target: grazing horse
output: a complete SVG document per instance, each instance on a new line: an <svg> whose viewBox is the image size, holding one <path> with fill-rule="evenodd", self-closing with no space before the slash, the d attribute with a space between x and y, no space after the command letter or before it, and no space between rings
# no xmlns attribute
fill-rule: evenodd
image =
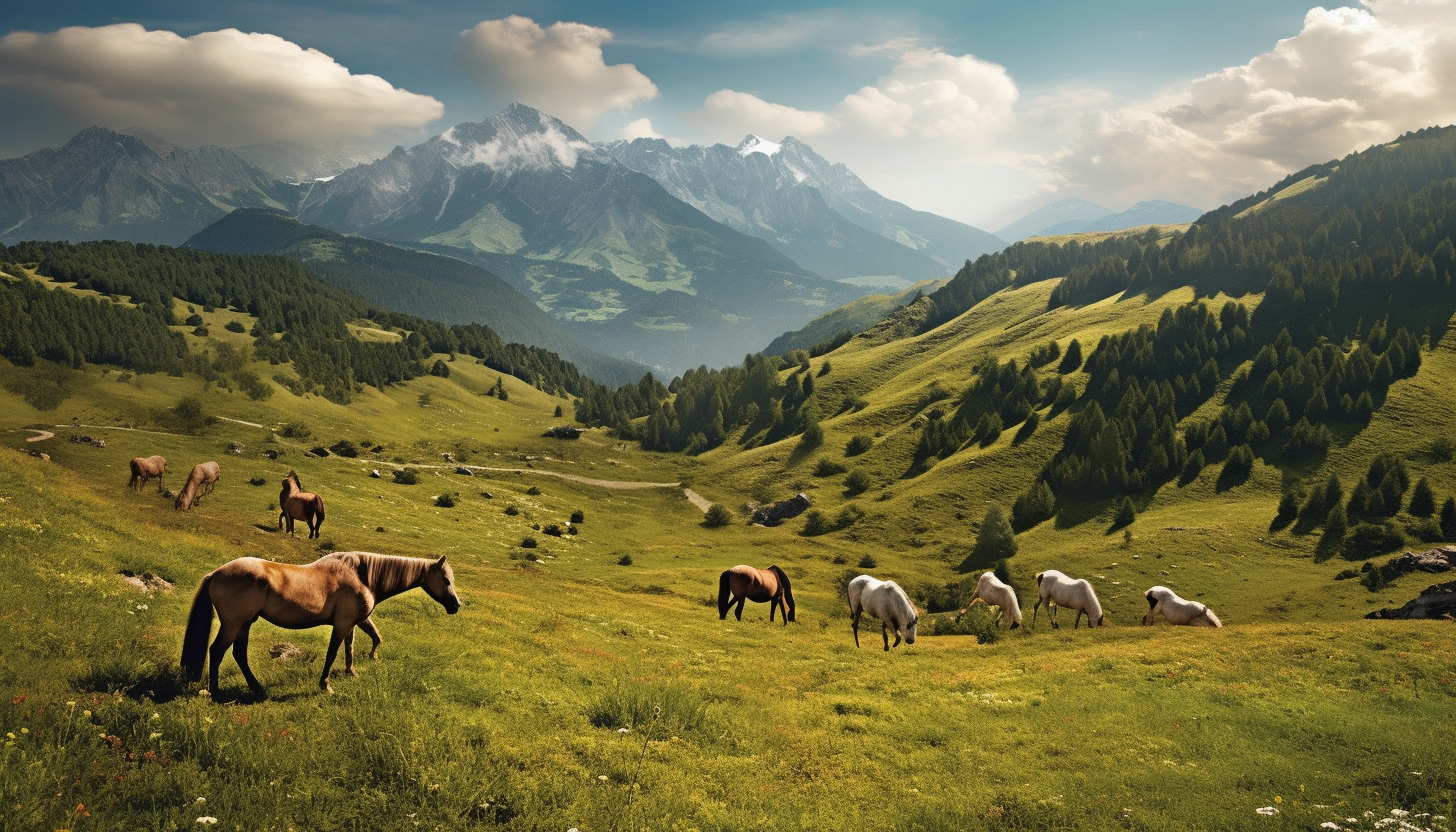
<svg viewBox="0 0 1456 832"><path fill-rule="evenodd" d="M216 482L220 476L219 466L214 460L198 464L193 467L181 492L176 499L174 506L177 510L189 510L195 505L200 503L201 497L211 493Z"/></svg>
<svg viewBox="0 0 1456 832"><path fill-rule="evenodd" d="M1090 627L1105 625L1105 616L1099 601L1089 582L1084 579L1073 579L1056 570L1048 570L1036 575L1039 598L1034 608L1033 627L1039 607L1044 603L1048 605L1050 618L1054 629L1059 629L1056 612L1060 607L1073 608L1077 613L1074 623L1074 630L1079 626L1081 617L1086 614Z"/></svg>
<svg viewBox="0 0 1456 832"><path fill-rule="evenodd" d="M1161 614L1168 623L1176 625L1193 625L1220 628L1224 626L1212 610L1202 603L1183 599L1172 590L1159 584L1150 588L1145 594L1150 609L1143 618L1143 625L1154 625L1156 616Z"/></svg>
<svg viewBox="0 0 1456 832"><path fill-rule="evenodd" d="M860 575L849 582L848 589L848 598L856 647L859 647L858 628L861 615L865 611L882 621L882 634L885 652L901 643L902 638L907 645L915 642L919 614L902 588L893 581L881 581L868 575ZM888 631L893 628L897 634L893 645L889 642Z"/></svg>
<svg viewBox="0 0 1456 832"><path fill-rule="evenodd" d="M993 572L989 571L982 574L967 606L959 611L954 619L958 622L975 603L998 607L995 620L998 626L1003 618L1010 620L1009 629L1018 629L1022 623L1022 616L1017 598L1013 588L999 579Z"/></svg>
<svg viewBox="0 0 1456 832"><path fill-rule="evenodd" d="M166 459L158 454L145 458L139 457L131 459L130 464L131 475L128 486L133 490L140 491L149 479L154 477L158 479L158 491L162 491L163 483L163 478L166 471Z"/></svg>
<svg viewBox="0 0 1456 832"><path fill-rule="evenodd" d="M443 556L437 560L384 555L365 552L342 552L328 555L306 565L290 565L247 556L230 561L203 577L191 608L183 644L182 664L190 681L200 681L208 657L211 661L208 689L213 696L217 694L219 666L229 646L251 690L260 696L264 690L248 666L247 651L250 626L259 618L289 630L329 625L333 626L319 687L330 693L329 673L341 643L345 649L345 672L356 677L353 665L353 630L357 626L373 638L376 651L380 638L370 616L377 603L418 586L453 615L460 607L451 569ZM209 650L207 644L215 608L219 622L218 633Z"/></svg>
<svg viewBox="0 0 1456 832"><path fill-rule="evenodd" d="M309 527L309 539L320 537L319 529L325 517L324 502L318 494L303 491L298 477L295 471L290 470L289 474L283 479L279 500L280 511L279 528L284 528L285 517L287 522L287 534L294 535L294 520L302 520Z"/></svg>
<svg viewBox="0 0 1456 832"><path fill-rule="evenodd" d="M776 565L761 569L746 565L738 565L723 572L720 576L718 606L721 621L725 618L736 597L735 618L740 621L745 602L749 600L759 603L770 602L770 621L774 620L775 608L782 608L784 624L795 621L795 606L789 579L783 570Z"/></svg>

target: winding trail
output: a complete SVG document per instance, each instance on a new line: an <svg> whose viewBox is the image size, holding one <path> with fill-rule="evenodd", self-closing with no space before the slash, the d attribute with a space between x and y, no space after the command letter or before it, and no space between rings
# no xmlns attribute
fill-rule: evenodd
<svg viewBox="0 0 1456 832"><path fill-rule="evenodd" d="M37 434L34 436L26 438L25 442L36 442L54 438L55 434L50 431L38 429L23 429Z"/></svg>

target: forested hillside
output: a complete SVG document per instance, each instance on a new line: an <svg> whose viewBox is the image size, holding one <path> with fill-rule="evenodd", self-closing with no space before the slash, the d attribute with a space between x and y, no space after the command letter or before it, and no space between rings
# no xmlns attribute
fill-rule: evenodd
<svg viewBox="0 0 1456 832"><path fill-rule="evenodd" d="M227 255L144 244L105 242L74 244L29 242L0 250L0 268L16 279L0 280L0 355L25 366L40 358L78 368L85 363L110 365L139 372L210 372L208 358L189 355L179 326L192 325L174 318L172 297L207 310L230 307L258 318L251 332L255 357L277 365L291 362L301 381L294 393L313 392L346 403L360 385L386 386L431 372L423 360L434 353L462 353L549 392L584 396L599 386L550 351L506 342L490 329L476 324L450 326L385 310L316 279L295 259L266 255ZM396 342L364 342L353 336L346 325L362 319L403 334ZM110 301L53 290L23 276L28 268L37 275L110 297Z"/></svg>

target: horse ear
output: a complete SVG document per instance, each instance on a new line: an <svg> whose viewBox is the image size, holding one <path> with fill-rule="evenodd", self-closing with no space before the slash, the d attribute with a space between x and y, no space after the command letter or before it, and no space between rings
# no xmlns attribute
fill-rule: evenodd
<svg viewBox="0 0 1456 832"><path fill-rule="evenodd" d="M434 565L438 568L443 568L446 563L446 556L442 555Z"/></svg>

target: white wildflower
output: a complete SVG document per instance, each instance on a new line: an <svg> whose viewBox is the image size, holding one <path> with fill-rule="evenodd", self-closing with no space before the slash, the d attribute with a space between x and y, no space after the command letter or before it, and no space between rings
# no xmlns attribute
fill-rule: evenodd
<svg viewBox="0 0 1456 832"><path fill-rule="evenodd" d="M1279 809L1273 806L1259 807L1255 810L1259 815L1272 816L1279 814Z"/></svg>
<svg viewBox="0 0 1456 832"><path fill-rule="evenodd" d="M200 824L209 825L217 824L218 820L216 817L208 816L202 816L197 818L196 823Z"/></svg>
<svg viewBox="0 0 1456 832"><path fill-rule="evenodd" d="M1342 828L1337 824L1333 822L1327 821L1320 824L1320 828L1324 829L1335 830L1339 830Z"/></svg>

